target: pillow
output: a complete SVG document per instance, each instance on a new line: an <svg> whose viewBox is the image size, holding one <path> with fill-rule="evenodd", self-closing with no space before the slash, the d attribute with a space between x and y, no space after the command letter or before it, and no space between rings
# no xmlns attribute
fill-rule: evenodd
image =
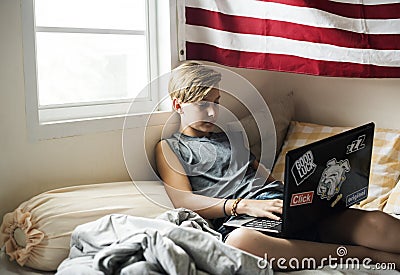
<svg viewBox="0 0 400 275"><path fill-rule="evenodd" d="M383 210L391 191L394 187L400 176L400 130L384 129L375 128L374 144L372 154L372 162L371 167L369 193L367 199L361 202L359 206L365 209L378 209ZM352 128L348 127L333 127L300 122L291 121L285 141L272 172L272 176L277 179L283 180L284 170L284 165L286 152L293 149L347 130Z"/></svg>
<svg viewBox="0 0 400 275"><path fill-rule="evenodd" d="M290 123L294 116L295 108L293 97L293 92L289 92L289 93L277 96L267 101L267 103L274 121L276 134L276 147L277 151L276 153L277 155L280 151L286 136L288 129Z"/></svg>
<svg viewBox="0 0 400 275"><path fill-rule="evenodd" d="M394 189L392 190L390 194L387 202L383 210L384 211L388 213L390 213L400 215L400 180L399 180L396 185Z"/></svg>
<svg viewBox="0 0 400 275"><path fill-rule="evenodd" d="M119 182L115 183L94 184L62 188L40 194L24 202L14 211L5 215L0 230L0 246L5 245L5 249L11 260L16 260L18 264L45 271L56 270L61 261L68 257L71 233L77 225L93 221L103 216L115 213L133 215L144 217L155 217L167 210L159 206L149 200L136 189L132 182ZM152 187L145 192L153 197L158 194L167 197L163 185L158 182L144 182Z"/></svg>
<svg viewBox="0 0 400 275"><path fill-rule="evenodd" d="M255 119L261 121L265 121L265 118L270 115L263 112L258 112L251 115L249 115L241 119L237 122L233 122L227 123L228 129L231 131L241 131L243 126L244 134L247 138L250 151L256 156L257 160L260 160L261 156L261 141L263 142L264 148L274 148L275 144L273 142L275 139L275 132L271 130L273 129L273 121L266 121L271 125L262 125L267 129L272 129L269 131L262 131L263 127L258 127ZM275 155L268 154L263 156L264 160L264 164L269 162L269 166L272 167L273 162ZM261 132L261 138L259 132Z"/></svg>
<svg viewBox="0 0 400 275"><path fill-rule="evenodd" d="M272 126L268 125L262 125L258 127L254 117L259 117L261 121L265 119L265 113L260 111L242 118L240 122L246 133L248 138L250 149L255 156L260 160L261 152L261 141L267 149L270 144L267 143L271 140L271 134L276 134L276 155L278 154L285 138L291 120L292 120L294 113L294 109L293 92L281 95L276 95L274 98L267 100L267 104L272 117L275 128L275 133L272 132ZM228 123L228 128L231 130L240 129L239 126L234 123ZM269 159L270 156L265 155L265 159ZM258 131L261 131L261 139Z"/></svg>

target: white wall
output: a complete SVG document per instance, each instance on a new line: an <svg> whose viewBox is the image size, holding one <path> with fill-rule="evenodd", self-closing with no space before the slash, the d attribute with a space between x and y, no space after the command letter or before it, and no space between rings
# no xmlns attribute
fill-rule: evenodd
<svg viewBox="0 0 400 275"><path fill-rule="evenodd" d="M294 90L296 106L296 120L305 121L329 125L344 126L353 126L372 121L376 122L377 127L400 129L400 79L362 79L321 77L283 73L274 73L275 90Z"/></svg>
<svg viewBox="0 0 400 275"><path fill-rule="evenodd" d="M34 142L28 141L26 129L22 45L20 1L12 0L0 0L0 127L1 131L0 142L0 218L5 213L11 211L25 199L44 191L59 187L81 184L129 180L122 154L122 132L118 131ZM378 123L378 127L387 127L400 128L400 111L397 105L400 101L400 79L378 80L368 80L316 77L284 73L250 70L234 69L252 82L257 89L263 92L266 98L278 93L294 90L296 103L296 118L300 120L334 125L355 125L365 121L374 120ZM137 174L134 179L148 179L151 173L143 154L143 149L138 147ZM132 137L134 143L142 144L143 129L138 129L137 136Z"/></svg>

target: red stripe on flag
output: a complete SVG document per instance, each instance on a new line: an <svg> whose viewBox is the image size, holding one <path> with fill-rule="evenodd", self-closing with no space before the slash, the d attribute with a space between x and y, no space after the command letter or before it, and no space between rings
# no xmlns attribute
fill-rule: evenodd
<svg viewBox="0 0 400 275"><path fill-rule="evenodd" d="M335 45L340 47L373 49L384 50L400 50L400 35L390 34L363 34L342 30L326 28L321 28L280 21L239 16L234 16L201 9L186 7L186 24L193 25L202 26L230 32L268 36L273 36L302 41Z"/></svg>
<svg viewBox="0 0 400 275"><path fill-rule="evenodd" d="M344 62L322 61L287 55L258 53L223 49L206 44L186 42L186 56L187 60L204 60L218 63L219 64L235 67L268 70L306 74L340 77L384 78L396 78L400 77L400 67L390 67Z"/></svg>
<svg viewBox="0 0 400 275"><path fill-rule="evenodd" d="M302 7L312 8L320 10L339 15L345 17L353 18L374 19L391 19L400 18L400 3L381 4L373 5L353 4L328 1L322 0L324 1L288 0L259 0L257 1L278 3L288 5Z"/></svg>

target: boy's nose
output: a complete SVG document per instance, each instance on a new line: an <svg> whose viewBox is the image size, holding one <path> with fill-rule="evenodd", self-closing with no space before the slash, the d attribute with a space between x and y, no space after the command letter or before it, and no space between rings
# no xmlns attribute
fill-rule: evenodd
<svg viewBox="0 0 400 275"><path fill-rule="evenodd" d="M218 106L216 104L212 104L208 109L208 116L211 117L215 117L217 114L218 110Z"/></svg>

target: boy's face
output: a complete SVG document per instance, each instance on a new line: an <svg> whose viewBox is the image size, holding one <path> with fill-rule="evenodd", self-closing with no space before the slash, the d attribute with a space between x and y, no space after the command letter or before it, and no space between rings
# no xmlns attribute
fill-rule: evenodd
<svg viewBox="0 0 400 275"><path fill-rule="evenodd" d="M202 136L207 135L214 130L219 111L219 104L220 94L219 89L213 88L202 101L191 103L180 103L181 128L183 133L192 136Z"/></svg>

